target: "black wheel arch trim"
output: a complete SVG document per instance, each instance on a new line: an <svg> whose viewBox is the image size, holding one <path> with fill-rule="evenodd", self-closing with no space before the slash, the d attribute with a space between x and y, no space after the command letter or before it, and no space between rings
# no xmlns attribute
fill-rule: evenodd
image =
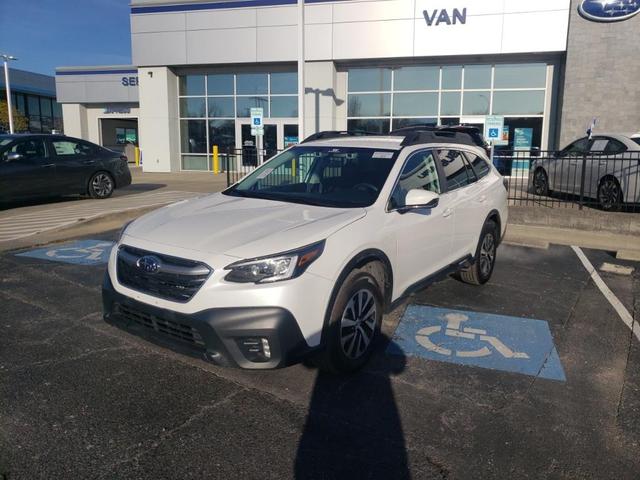
<svg viewBox="0 0 640 480"><path fill-rule="evenodd" d="M498 233L497 246L502 242L502 220L499 211L496 209L492 209L489 213L484 221L483 226L489 221L494 221L497 225L498 229Z"/></svg>
<svg viewBox="0 0 640 480"><path fill-rule="evenodd" d="M348 275L355 269L362 267L368 263L377 261L383 264L385 272L385 282L383 286L384 290L382 293L384 302L383 311L391 304L392 293L393 289L393 271L391 263L387 255L380 249L371 248L362 251L354 256L346 265L342 270L332 290L326 309L322 329L320 345L324 346L326 338L325 334L330 322L331 312L339 291Z"/></svg>

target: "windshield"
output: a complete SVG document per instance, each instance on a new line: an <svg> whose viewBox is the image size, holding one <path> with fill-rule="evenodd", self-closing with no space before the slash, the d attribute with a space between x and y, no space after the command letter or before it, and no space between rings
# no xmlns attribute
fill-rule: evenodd
<svg viewBox="0 0 640 480"><path fill-rule="evenodd" d="M315 147L298 146L288 150L270 160L239 183L224 192L227 195L274 200L330 207L349 208L370 206L375 202L388 176L396 157L396 151L367 148Z"/></svg>

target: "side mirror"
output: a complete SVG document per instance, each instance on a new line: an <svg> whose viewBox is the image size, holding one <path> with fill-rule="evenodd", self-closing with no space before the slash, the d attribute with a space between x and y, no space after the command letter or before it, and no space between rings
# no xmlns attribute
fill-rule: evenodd
<svg viewBox="0 0 640 480"><path fill-rule="evenodd" d="M8 153L6 157L5 157L7 162L17 161L22 159L23 157L23 155L19 153L13 152L9 152L11 153Z"/></svg>
<svg viewBox="0 0 640 480"><path fill-rule="evenodd" d="M440 195L431 191L420 189L412 189L407 193L405 201L405 206L398 210L401 213L405 213L408 211L418 209L430 209L438 207Z"/></svg>

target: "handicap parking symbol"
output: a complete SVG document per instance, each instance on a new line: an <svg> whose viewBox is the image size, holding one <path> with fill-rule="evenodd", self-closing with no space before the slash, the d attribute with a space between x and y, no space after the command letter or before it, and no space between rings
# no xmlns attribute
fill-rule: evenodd
<svg viewBox="0 0 640 480"><path fill-rule="evenodd" d="M410 305L400 322L388 350L390 354L418 356L432 360L506 371L555 380L565 381L566 377L546 321L416 305Z"/></svg>
<svg viewBox="0 0 640 480"><path fill-rule="evenodd" d="M16 256L35 258L74 264L87 265L95 265L107 263L112 248L114 243L109 241L95 240L82 240L76 242L46 247L16 254Z"/></svg>
<svg viewBox="0 0 640 480"><path fill-rule="evenodd" d="M488 134L489 138L495 139L499 138L500 130L501 129L495 128L489 128L488 130Z"/></svg>

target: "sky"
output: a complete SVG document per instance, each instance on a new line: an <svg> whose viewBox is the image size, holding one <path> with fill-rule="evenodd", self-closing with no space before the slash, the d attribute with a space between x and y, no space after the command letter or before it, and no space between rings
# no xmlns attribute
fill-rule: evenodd
<svg viewBox="0 0 640 480"><path fill-rule="evenodd" d="M130 13L129 0L0 0L0 54L8 54L18 57L18 61L11 62L11 67L50 75L55 75L55 68L59 66L70 66L131 64L131 54L129 14Z"/></svg>

